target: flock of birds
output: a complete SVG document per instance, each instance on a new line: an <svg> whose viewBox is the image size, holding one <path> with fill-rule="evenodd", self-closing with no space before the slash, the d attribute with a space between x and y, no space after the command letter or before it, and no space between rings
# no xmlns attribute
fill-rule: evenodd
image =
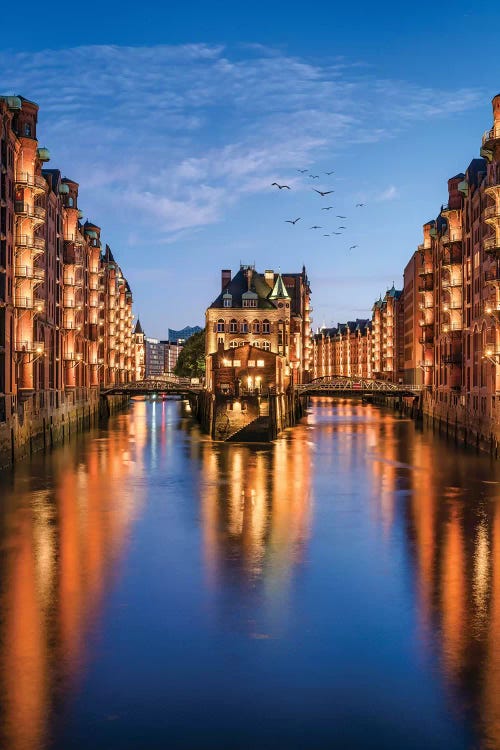
<svg viewBox="0 0 500 750"><path fill-rule="evenodd" d="M337 227L337 231L332 231L328 233L323 234L324 237L337 236L342 235L344 231L338 231L348 229L344 224ZM311 189L323 198L334 193L334 190L321 190L313 188ZM273 182L270 186L275 187L280 191L293 189L289 185ZM284 221L294 226L301 220L300 216L294 219L288 219ZM323 226L315 224L308 228L311 230L318 230L323 229ZM333 210L334 206L323 206L321 210L326 212ZM313 174L308 174L309 179L319 179L321 175ZM308 173L309 169L296 169L303 176ZM336 215L336 219L345 220L349 217L344 215ZM362 208L366 205L363 203L356 203L354 208ZM334 174L334 170L323 172L329 177ZM358 248L358 245L352 245L347 249L350 251Z"/></svg>

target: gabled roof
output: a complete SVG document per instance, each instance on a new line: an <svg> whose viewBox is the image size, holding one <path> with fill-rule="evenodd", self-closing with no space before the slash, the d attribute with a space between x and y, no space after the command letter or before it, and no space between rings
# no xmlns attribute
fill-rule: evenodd
<svg viewBox="0 0 500 750"><path fill-rule="evenodd" d="M212 308L223 308L223 298L224 294L229 292L232 296L233 304L235 308L242 307L242 302L243 294L249 290L257 293L258 302L257 307L261 309L275 309L275 306L268 298L270 291L269 287L261 275L253 271L251 276L250 289L244 267L240 269L231 280L210 306Z"/></svg>
<svg viewBox="0 0 500 750"><path fill-rule="evenodd" d="M140 323L140 319L138 319L134 330L134 333L139 334L143 334L144 332Z"/></svg>
<svg viewBox="0 0 500 750"><path fill-rule="evenodd" d="M271 293L269 296L269 299L290 299L290 296L286 288L282 278L281 273L279 273Z"/></svg>

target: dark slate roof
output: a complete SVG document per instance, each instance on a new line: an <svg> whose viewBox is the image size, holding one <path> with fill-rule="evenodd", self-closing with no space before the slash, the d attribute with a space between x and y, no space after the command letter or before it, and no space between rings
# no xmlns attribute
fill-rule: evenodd
<svg viewBox="0 0 500 750"><path fill-rule="evenodd" d="M470 163L466 171L468 183L472 185L477 186L481 180L480 180L479 176L481 173L486 174L487 170L487 163L485 159L481 158L474 158Z"/></svg>
<svg viewBox="0 0 500 750"><path fill-rule="evenodd" d="M232 296L233 307L238 308L242 307L242 296L248 289L248 282L243 268L240 269L231 280L210 306L212 308L223 308L223 295L229 292ZM268 298L272 291L265 281L263 276L254 271L252 274L252 278L250 286L250 290L255 292L258 296L258 309L275 309L275 306Z"/></svg>
<svg viewBox="0 0 500 750"><path fill-rule="evenodd" d="M104 261L110 263L114 263L116 262L114 258L111 250L109 246L109 245L106 244L105 248L104 257Z"/></svg>

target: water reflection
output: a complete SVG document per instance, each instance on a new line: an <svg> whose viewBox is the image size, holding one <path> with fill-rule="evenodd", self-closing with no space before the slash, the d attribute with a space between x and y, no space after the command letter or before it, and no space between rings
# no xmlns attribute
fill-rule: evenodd
<svg viewBox="0 0 500 750"><path fill-rule="evenodd" d="M203 437L178 404L138 402L105 430L1 477L0 581L1 746L13 750L46 749L55 714L65 714L65 727L54 740L54 748L88 748L89 736L79 732L90 723L94 747L138 748L137 728L144 719L134 712L139 683L145 724L155 728L147 735L147 747L222 747L228 722L239 747L264 747L273 730L286 747L335 747L333 726L345 747L424 748L500 748L500 464L461 450L392 413L357 402L317 399L306 421L269 447L215 444ZM100 704L116 689L120 697L104 711L117 721L109 723ZM136 617L148 585L148 617ZM110 630L114 630L97 658L96 641ZM296 729L308 726L307 743ZM120 664L120 685L112 671ZM111 594L119 587L119 606Z"/></svg>
<svg viewBox="0 0 500 750"><path fill-rule="evenodd" d="M269 449L240 445L215 445L205 442L201 444L201 470L203 477L200 497L206 570L212 586L220 586L224 578L232 576L236 570L242 579L252 582L265 578L268 583L288 578L293 568L300 560L310 532L311 504L311 454L306 433L301 433L301 439L297 442L282 440Z"/></svg>
<svg viewBox="0 0 500 750"><path fill-rule="evenodd" d="M45 458L38 456L32 464L2 475L2 536L0 550L1 578L0 660L2 720L0 727L0 746L13 750L33 750L46 746L49 719L58 695L65 693L72 687L88 657L90 631L95 626L110 577L121 554L133 519L142 501L143 493L140 486L126 490L127 474L140 475L147 432L146 404L138 404L133 423L123 417L113 430L64 448Z"/></svg>

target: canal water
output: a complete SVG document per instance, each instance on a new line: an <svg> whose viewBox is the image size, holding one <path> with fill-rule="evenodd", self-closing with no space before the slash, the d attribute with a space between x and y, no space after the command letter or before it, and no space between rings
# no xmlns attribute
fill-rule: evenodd
<svg viewBox="0 0 500 750"><path fill-rule="evenodd" d="M393 413L353 401L315 400L306 420L270 446L216 445L201 435L180 401L134 402L129 412L111 419L107 430L90 433L51 453L0 474L0 747L4 750L135 750L378 748L398 750L500 748L500 463L457 447Z"/></svg>

